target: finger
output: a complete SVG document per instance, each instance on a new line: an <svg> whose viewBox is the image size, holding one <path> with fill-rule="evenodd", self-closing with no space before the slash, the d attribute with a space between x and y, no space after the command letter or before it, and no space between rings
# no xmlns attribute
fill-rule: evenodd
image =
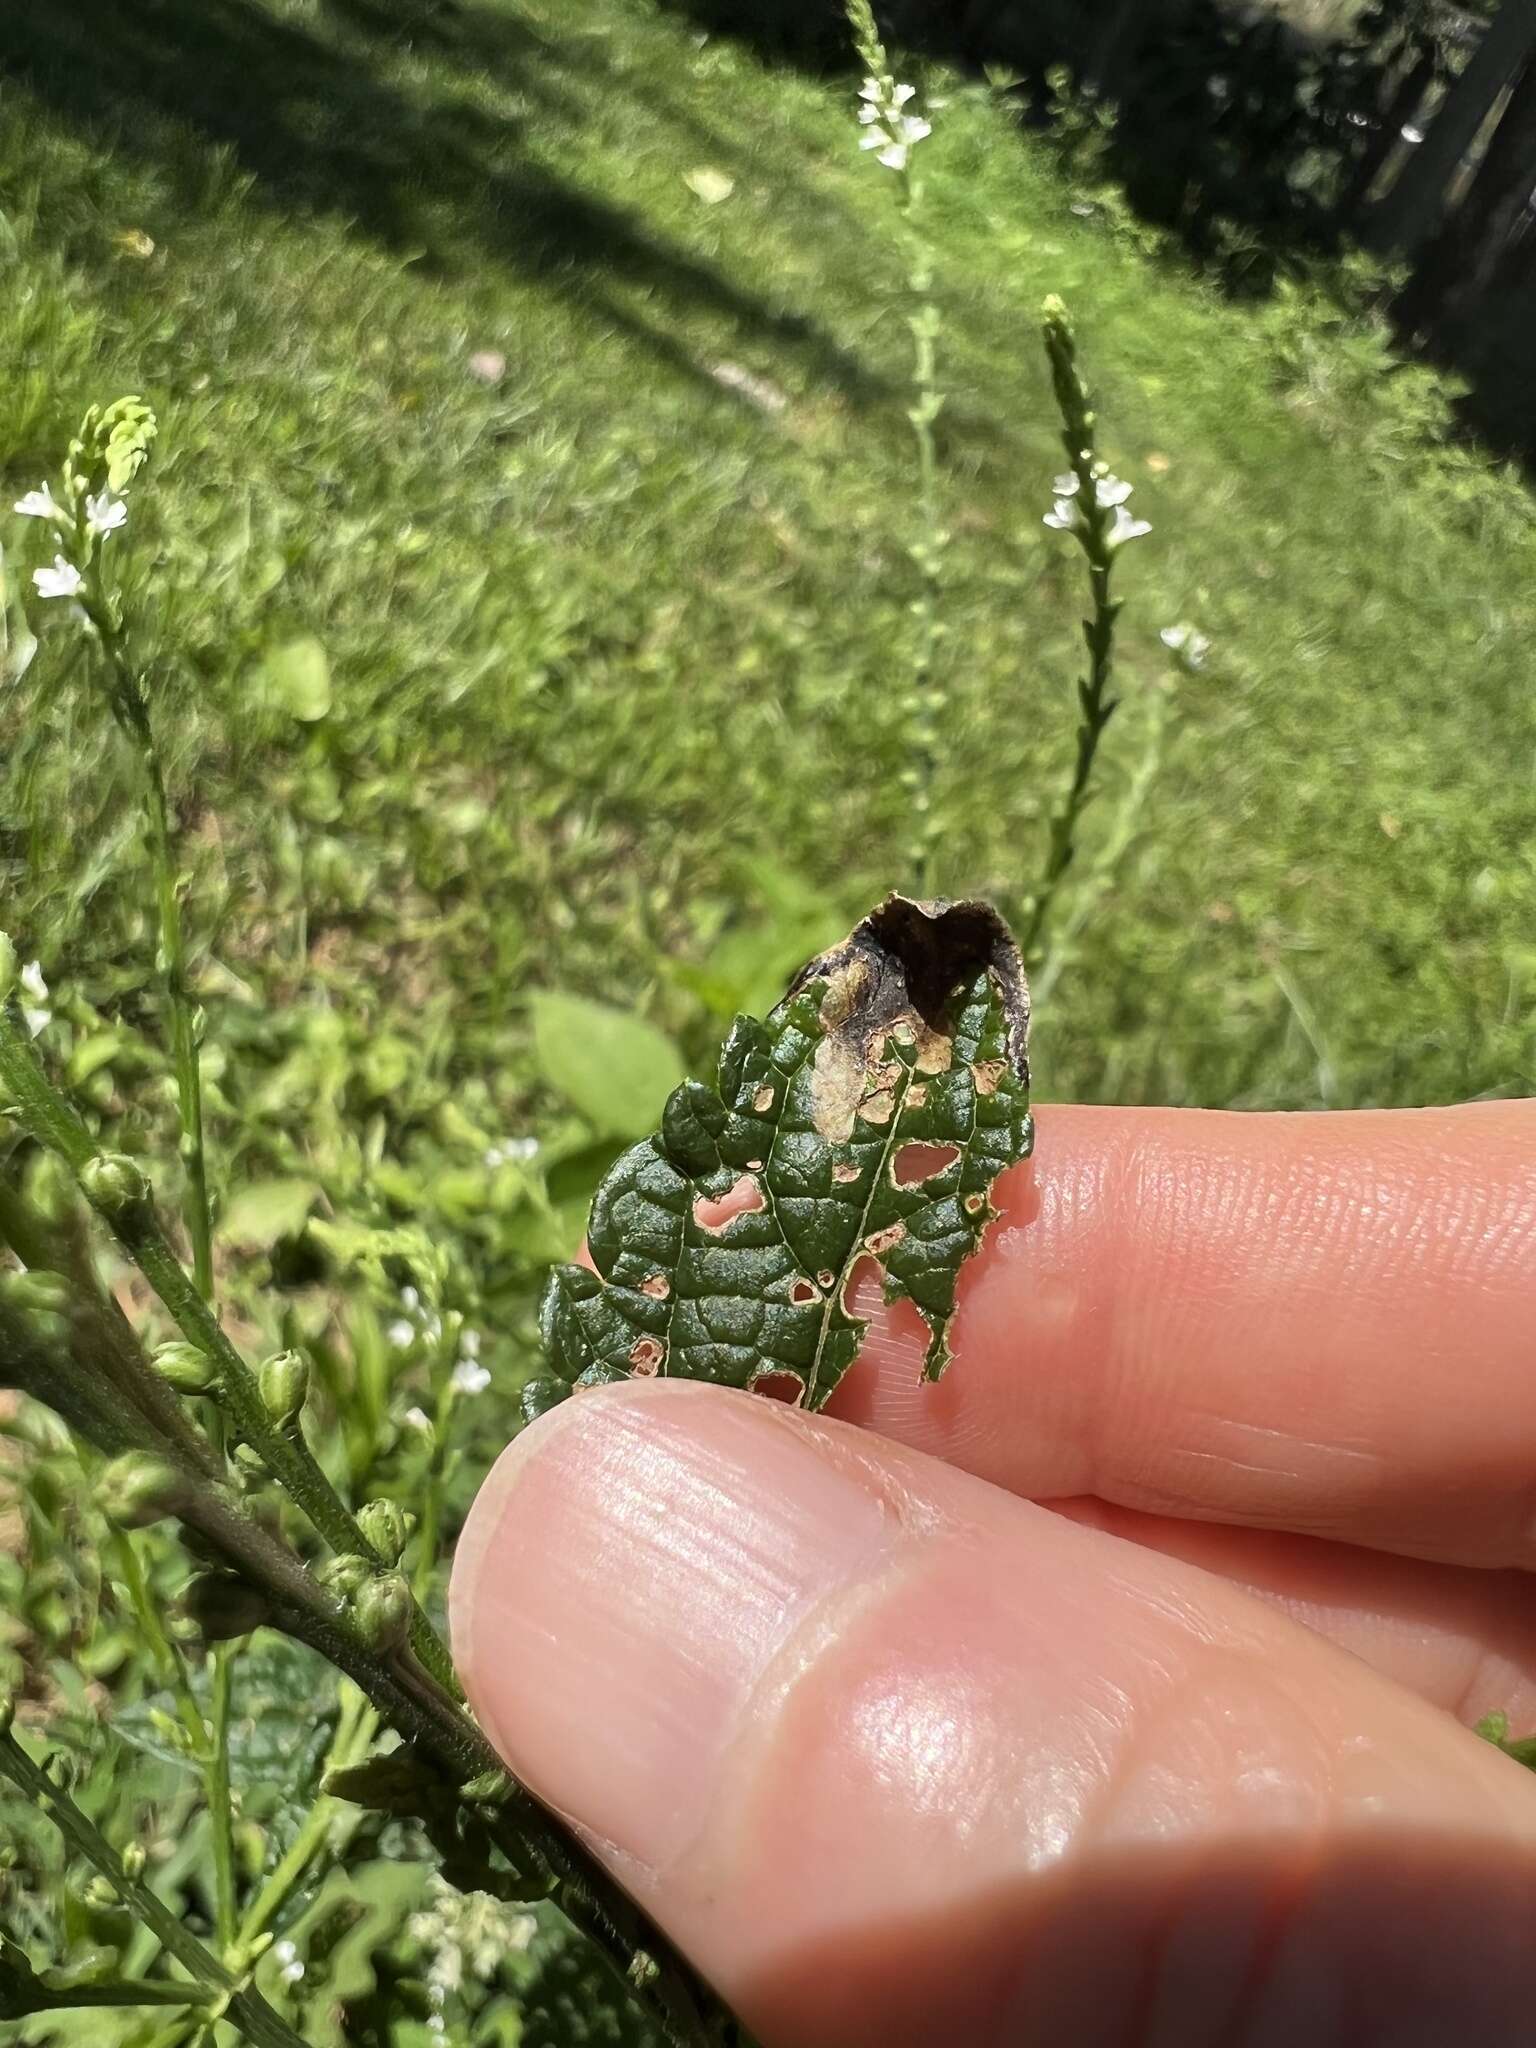
<svg viewBox="0 0 1536 2048"><path fill-rule="evenodd" d="M876 1317L862 1357L832 1403L835 1411L1033 1498L1091 1495L1145 1511L1279 1527L1463 1564L1536 1566L1536 1103L1511 1101L1446 1110L1278 1115L1044 1107L1034 1160L998 1184L999 1221L962 1279L953 1367L937 1386L922 1383L916 1314L860 1296Z"/></svg>
<svg viewBox="0 0 1536 2048"><path fill-rule="evenodd" d="M832 2048L867 2039L902 2048L1139 2044L1501 2044L1520 2037L1536 1997L1530 1902L1536 1882L1536 1794L1521 1767L1329 1645L1218 1579L1048 1512L867 1433L707 1386L662 1381L595 1390L566 1403L509 1449L470 1515L452 1583L454 1647L476 1712L509 1767L571 1820L772 2048Z"/></svg>
<svg viewBox="0 0 1536 2048"><path fill-rule="evenodd" d="M1052 1511L1212 1572L1259 1596L1471 1727L1491 1712L1503 1712L1514 1726L1536 1728L1536 1609L1529 1575L1515 1571L1491 1571L1402 1557L1304 1536L1142 1514L1089 1499L1050 1503Z"/></svg>

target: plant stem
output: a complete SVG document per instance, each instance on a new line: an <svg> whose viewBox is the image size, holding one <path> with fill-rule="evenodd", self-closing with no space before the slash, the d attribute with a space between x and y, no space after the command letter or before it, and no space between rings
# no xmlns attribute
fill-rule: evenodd
<svg viewBox="0 0 1536 2048"><path fill-rule="evenodd" d="M254 1988L244 1984L200 1943L143 1880L129 1875L115 1851L70 1798L28 1754L9 1730L0 1735L0 1770L27 1798L47 1811L71 1847L101 1875L190 1976L214 1994L213 2001L256 2048L304 2048L304 2043Z"/></svg>
<svg viewBox="0 0 1536 2048"><path fill-rule="evenodd" d="M236 1915L232 1797L229 1744L232 1700L232 1644L220 1643L210 1650L210 1745L205 1777L207 1806L211 1825L215 1886L215 1927L221 1954L229 1955L236 1937Z"/></svg>
<svg viewBox="0 0 1536 2048"><path fill-rule="evenodd" d="M155 877L158 953L170 1021L181 1130L181 1150L187 1178L184 1215L193 1254L194 1282L206 1301L212 1298L213 1282L211 1216L208 1195L197 1018L188 985L185 940L179 900L175 845L162 763L142 679L129 657L121 624L99 584L99 574L94 568L80 597L112 673L111 700L119 721L139 749L145 773L150 855Z"/></svg>

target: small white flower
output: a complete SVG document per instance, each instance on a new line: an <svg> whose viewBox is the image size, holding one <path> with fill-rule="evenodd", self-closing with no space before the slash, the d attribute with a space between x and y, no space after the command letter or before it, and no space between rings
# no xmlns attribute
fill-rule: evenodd
<svg viewBox="0 0 1536 2048"><path fill-rule="evenodd" d="M525 1163L536 1157L540 1149L540 1141L532 1136L512 1138L496 1142L487 1148L482 1156L484 1165L493 1169L511 1163Z"/></svg>
<svg viewBox="0 0 1536 2048"><path fill-rule="evenodd" d="M298 1983L305 1974L305 1964L298 1956L295 1944L291 1940L283 1939L274 1944L273 1955L279 1966L280 1980L287 1984Z"/></svg>
<svg viewBox="0 0 1536 2048"><path fill-rule="evenodd" d="M1411 145L1416 146L1424 141L1424 131L1412 123L1402 125L1400 132L1402 139Z"/></svg>
<svg viewBox="0 0 1536 2048"><path fill-rule="evenodd" d="M1080 480L1075 471L1069 471L1054 478L1052 484L1053 495L1058 499L1073 497L1080 489Z"/></svg>
<svg viewBox="0 0 1536 2048"><path fill-rule="evenodd" d="M19 977L23 1021L31 1037L36 1038L51 1019L52 1011L49 991L38 962L34 960L24 967Z"/></svg>
<svg viewBox="0 0 1536 2048"><path fill-rule="evenodd" d="M387 1324L386 1335L389 1342L395 1349L407 1349L414 1343L417 1334L415 1326L410 1320L398 1318Z"/></svg>
<svg viewBox="0 0 1536 2048"><path fill-rule="evenodd" d="M401 1300L406 1309L413 1315L419 1311L421 1303L421 1298L418 1290L412 1285L407 1284L401 1291Z"/></svg>
<svg viewBox="0 0 1536 2048"><path fill-rule="evenodd" d="M68 515L53 497L50 486L45 482L36 489L27 493L14 503L14 511L21 516L48 519L58 526L67 523Z"/></svg>
<svg viewBox="0 0 1536 2048"><path fill-rule="evenodd" d="M104 536L122 526L127 518L127 503L109 488L94 496L87 496L85 503L87 525L90 531L98 536Z"/></svg>
<svg viewBox="0 0 1536 2048"><path fill-rule="evenodd" d="M860 140L860 149L878 151L877 162L899 172L906 168L912 147L931 134L931 124L920 116L902 111L916 98L917 88L911 85L870 78L860 88L861 105L857 117L867 131Z"/></svg>
<svg viewBox="0 0 1536 2048"><path fill-rule="evenodd" d="M1160 630L1159 639L1179 660L1182 666L1192 671L1202 668L1211 646L1211 639L1184 621Z"/></svg>
<svg viewBox="0 0 1536 2048"><path fill-rule="evenodd" d="M471 1358L462 1358L456 1366L451 1377L451 1383L455 1391L472 1396L480 1394L490 1385L491 1375L488 1369Z"/></svg>
<svg viewBox="0 0 1536 2048"><path fill-rule="evenodd" d="M1048 527L1066 532L1077 531L1084 524L1078 504L1072 498L1058 498L1054 504L1051 512L1043 516L1043 523Z"/></svg>
<svg viewBox="0 0 1536 2048"><path fill-rule="evenodd" d="M1103 510L1118 507L1127 502L1134 486L1117 478L1106 471L1102 476L1096 477L1094 486L1097 505Z"/></svg>
<svg viewBox="0 0 1536 2048"><path fill-rule="evenodd" d="M424 1434L432 1434L433 1426L431 1420L421 1407L413 1406L405 1412L404 1421L411 1427Z"/></svg>
<svg viewBox="0 0 1536 2048"><path fill-rule="evenodd" d="M462 1355L471 1359L479 1357L481 1342L480 1332L472 1327L467 1327L461 1332L460 1347Z"/></svg>
<svg viewBox="0 0 1536 2048"><path fill-rule="evenodd" d="M77 567L61 554L55 556L52 566L33 570L33 582L38 595L44 598L71 598L77 595L84 583L84 578Z"/></svg>
<svg viewBox="0 0 1536 2048"><path fill-rule="evenodd" d="M1149 522L1137 519L1131 515L1123 504L1115 506L1115 516L1106 539L1109 548L1116 548L1130 541L1148 534L1152 529Z"/></svg>

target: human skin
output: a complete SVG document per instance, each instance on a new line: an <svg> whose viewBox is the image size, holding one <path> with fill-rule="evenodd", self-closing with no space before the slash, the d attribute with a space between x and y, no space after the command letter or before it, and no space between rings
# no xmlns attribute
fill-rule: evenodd
<svg viewBox="0 0 1536 2048"><path fill-rule="evenodd" d="M992 2047L1428 2048L1528 2040L1536 2003L1536 1778L1468 1731L1496 1707L1523 1733L1536 1714L1536 1102L1294 1117L1043 1107L1035 1158L998 1183L999 1220L963 1277L950 1374L924 1386L916 1315L869 1298L871 1334L827 1417L676 1380L583 1393L521 1434L487 1479L461 1539L451 1592L454 1647L475 1711L513 1772L572 1821L770 2048Z"/></svg>

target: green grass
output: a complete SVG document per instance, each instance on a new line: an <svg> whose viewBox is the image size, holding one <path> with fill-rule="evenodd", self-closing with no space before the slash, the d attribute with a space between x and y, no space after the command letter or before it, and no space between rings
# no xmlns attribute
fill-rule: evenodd
<svg viewBox="0 0 1536 2048"><path fill-rule="evenodd" d="M193 931L211 954L217 1040L250 1035L251 998L336 1012L360 1039L482 1091L508 1128L546 1114L527 1060L526 992L555 984L638 1003L700 1055L762 932L770 962L907 876L898 712L912 519L901 276L882 176L852 145L849 85L781 75L638 0L388 7L379 0L159 0L128 19L102 0L0 27L6 121L0 136L0 459L18 489L50 470L86 402L141 389L162 412L163 438L130 551L135 612L154 648L181 801L205 874ZM1166 756L1117 881L1090 909L1037 1027L1044 1094L1247 1105L1414 1102L1536 1086L1536 689L1536 530L1518 482L1420 436L1441 405L1421 372L1391 378L1375 334L1308 293L1267 309L1223 305L1098 205L1088 215L981 87L935 78L943 105L924 163L942 254L945 509L952 528L942 886L1019 900L1040 860L1043 815L1068 761L1080 598L1074 553L1039 526L1059 456L1035 323L1046 290L1068 298L1101 400L1105 448L1156 529L1124 561L1123 713L1111 734L1112 782L1136 766L1165 668L1156 629L1188 616L1216 642L1207 671L1178 683ZM109 1009L135 999L138 830L126 783L56 620L6 716L5 895L20 944ZM300 633L324 641L335 695L325 719L295 724L264 682L263 657ZM779 411L727 387L740 369L784 396ZM702 165L735 181L712 205L685 182ZM503 353L505 377L478 382L471 355Z"/></svg>

